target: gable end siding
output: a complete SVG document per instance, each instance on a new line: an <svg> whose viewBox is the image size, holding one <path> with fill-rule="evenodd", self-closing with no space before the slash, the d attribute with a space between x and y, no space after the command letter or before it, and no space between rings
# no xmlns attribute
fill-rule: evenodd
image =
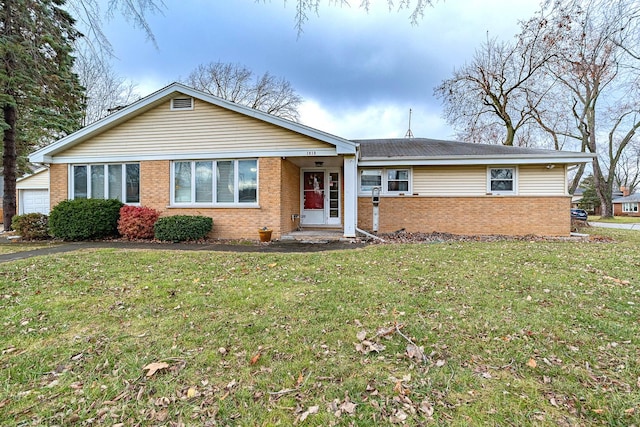
<svg viewBox="0 0 640 427"><path fill-rule="evenodd" d="M98 152L105 157L116 156L120 157L151 156L164 154L171 155L176 153L197 155L203 153L247 152L296 149L310 150L325 149L336 149L331 145L296 133L210 104L196 99L193 110L171 110L169 101L93 138L58 154L66 159L92 157Z"/></svg>

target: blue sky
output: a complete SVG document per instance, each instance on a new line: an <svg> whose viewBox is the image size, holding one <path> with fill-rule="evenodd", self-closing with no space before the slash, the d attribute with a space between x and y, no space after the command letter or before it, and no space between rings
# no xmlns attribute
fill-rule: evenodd
<svg viewBox="0 0 640 427"><path fill-rule="evenodd" d="M186 75L199 64L218 61L242 64L260 75L266 72L288 80L305 101L300 110L302 123L347 138L403 137L407 130L409 109L413 109L412 130L416 137L451 139L454 131L441 119L441 103L433 95L433 88L450 76L455 68L470 60L476 47L489 35L508 39L518 32L518 21L532 16L538 8L539 0L450 0L437 2L433 8L428 8L418 26L410 25L408 11L389 11L386 0L372 0L373 7L368 13L358 7L360 0L351 0L352 7L329 6L329 0L324 1L318 16L311 15L299 37L294 26L295 2L279 0L166 0L164 13L150 16L149 21L157 40L157 48L138 30L118 16L105 23L105 31L115 50L114 68L118 74L138 84L138 91L142 97Z"/></svg>

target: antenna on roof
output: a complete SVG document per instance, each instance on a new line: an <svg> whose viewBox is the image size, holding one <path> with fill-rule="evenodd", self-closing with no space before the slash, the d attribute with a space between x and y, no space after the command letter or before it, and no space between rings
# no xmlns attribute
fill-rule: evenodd
<svg viewBox="0 0 640 427"><path fill-rule="evenodd" d="M409 112L409 126L407 131L405 135L405 138L412 138L414 137L413 133L411 129L411 123L412 109L410 109Z"/></svg>

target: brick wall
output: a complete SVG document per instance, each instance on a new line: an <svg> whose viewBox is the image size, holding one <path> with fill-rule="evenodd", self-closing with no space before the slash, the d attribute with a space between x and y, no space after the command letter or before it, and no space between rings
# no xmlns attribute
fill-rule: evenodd
<svg viewBox="0 0 640 427"><path fill-rule="evenodd" d="M488 197L382 197L380 204L379 233L392 232L403 228L411 232L443 232L473 235L482 234L561 236L568 236L570 232L570 197ZM370 197L359 197L358 202L358 227L365 230L372 230L372 205Z"/></svg>
<svg viewBox="0 0 640 427"><path fill-rule="evenodd" d="M286 159L281 162L281 216L280 229L282 234L288 233L296 229L299 223L299 218L293 222L291 216L294 214L300 214L300 168Z"/></svg>
<svg viewBox="0 0 640 427"><path fill-rule="evenodd" d="M140 163L141 205L153 208L161 212L161 216L178 215L200 215L213 217L214 225L210 238L258 240L258 229L265 226L273 229L272 238L279 239L286 219L291 222L290 211L299 212L299 173L294 165L279 158L259 158L258 163L258 187L259 208L170 208L170 161L144 161ZM51 207L68 198L68 164L53 164L51 168L51 200ZM285 185L280 182L291 186L286 197L287 209L281 209L280 199ZM287 171L282 171L284 163Z"/></svg>
<svg viewBox="0 0 640 427"><path fill-rule="evenodd" d="M210 238L258 240L258 229L265 226L273 229L272 238L277 240L281 235L280 196L281 158L259 158L258 163L258 190L259 208L170 208L170 161L141 161L141 204L161 211L161 216L178 215L201 215L213 218L214 224Z"/></svg>
<svg viewBox="0 0 640 427"><path fill-rule="evenodd" d="M68 190L68 164L50 164L50 207L51 209L60 202L69 199Z"/></svg>
<svg viewBox="0 0 640 427"><path fill-rule="evenodd" d="M623 212L623 204L621 203L614 203L613 206L614 216L623 216L636 217L640 217L640 212Z"/></svg>

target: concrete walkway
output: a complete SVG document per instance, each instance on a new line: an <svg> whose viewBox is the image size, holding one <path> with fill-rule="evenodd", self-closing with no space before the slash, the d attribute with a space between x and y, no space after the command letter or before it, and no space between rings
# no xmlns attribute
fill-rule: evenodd
<svg viewBox="0 0 640 427"><path fill-rule="evenodd" d="M588 224L593 227L610 228L618 229L639 230L640 232L640 223L614 223L596 222L588 221Z"/></svg>

